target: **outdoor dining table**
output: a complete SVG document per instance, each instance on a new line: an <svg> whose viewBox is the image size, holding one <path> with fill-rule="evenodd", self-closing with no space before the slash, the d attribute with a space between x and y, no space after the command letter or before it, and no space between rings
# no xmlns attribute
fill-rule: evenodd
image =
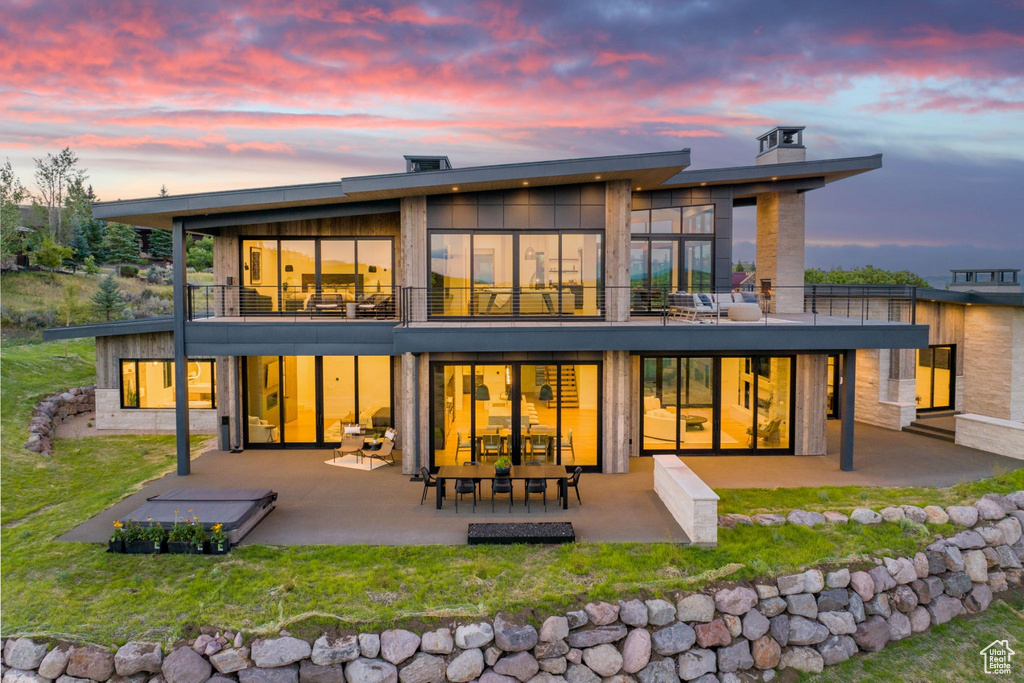
<svg viewBox="0 0 1024 683"><path fill-rule="evenodd" d="M567 510L568 504L566 486L568 475L565 467L557 465L513 465L509 475L496 475L493 465L475 465L441 466L436 476L437 480L436 495L436 508L441 510L446 479L470 479L493 480L503 476L513 480L542 479L557 479L558 492L562 499L562 508Z"/></svg>

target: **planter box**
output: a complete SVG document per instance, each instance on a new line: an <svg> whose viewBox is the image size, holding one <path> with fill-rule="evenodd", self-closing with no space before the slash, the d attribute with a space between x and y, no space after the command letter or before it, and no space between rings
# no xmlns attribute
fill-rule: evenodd
<svg viewBox="0 0 1024 683"><path fill-rule="evenodd" d="M170 541L167 544L167 552L171 554L203 554L204 551L203 544L196 545L194 542Z"/></svg>
<svg viewBox="0 0 1024 683"><path fill-rule="evenodd" d="M215 555L220 555L227 554L230 548L230 543L226 541L217 542L211 541L206 544L206 554Z"/></svg>
<svg viewBox="0 0 1024 683"><path fill-rule="evenodd" d="M159 541L139 540L141 541L130 541L125 543L125 552L128 554L160 554L163 550L163 542Z"/></svg>
<svg viewBox="0 0 1024 683"><path fill-rule="evenodd" d="M108 553L117 553L121 554L125 553L125 545L124 541L108 541Z"/></svg>

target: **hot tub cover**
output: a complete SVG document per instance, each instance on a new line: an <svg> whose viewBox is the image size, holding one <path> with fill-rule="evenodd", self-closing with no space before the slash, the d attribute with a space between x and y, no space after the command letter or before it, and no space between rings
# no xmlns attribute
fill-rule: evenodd
<svg viewBox="0 0 1024 683"><path fill-rule="evenodd" d="M126 516L122 521L131 519L146 527L159 522L166 529L179 520L189 517L197 517L207 530L215 524L221 524L231 543L236 544L272 510L279 494L269 489L211 489L177 488L147 499L146 503Z"/></svg>

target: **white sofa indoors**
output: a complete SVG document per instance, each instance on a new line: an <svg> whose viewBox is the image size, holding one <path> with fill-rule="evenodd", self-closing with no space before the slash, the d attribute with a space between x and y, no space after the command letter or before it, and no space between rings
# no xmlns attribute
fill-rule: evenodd
<svg viewBox="0 0 1024 683"><path fill-rule="evenodd" d="M656 397L644 397L644 407L643 434L644 438L658 439L674 444L676 439L676 424L678 419L676 414L661 407L660 399Z"/></svg>

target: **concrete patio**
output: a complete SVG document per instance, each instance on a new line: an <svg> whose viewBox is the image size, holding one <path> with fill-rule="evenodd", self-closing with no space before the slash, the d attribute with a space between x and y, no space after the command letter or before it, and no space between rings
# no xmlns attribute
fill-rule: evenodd
<svg viewBox="0 0 1024 683"><path fill-rule="evenodd" d="M573 523L579 542L689 542L653 490L653 461L649 458L631 458L629 475L584 474L579 485L583 506L578 505L571 491L569 509L563 511L555 502L552 486L546 513L537 500L527 515L521 485L516 488L517 502L509 515L507 496L498 497L492 514L487 483L483 486L486 499L474 509L468 498L455 513L451 482L444 509L435 509L432 489L421 507L422 482L412 482L396 466L364 471L326 465L330 450L249 450L239 454L211 450L192 461L193 474L185 479L170 473L62 536L63 541L106 542L113 520L124 517L151 497L172 488L271 488L279 493L277 507L243 542L275 545L350 544L397 545L465 544L468 523L492 521L567 521ZM912 434L894 432L860 423L856 425L857 447L854 472L840 472L838 464L839 423L829 423L829 456L685 456L684 461L712 488L765 488L840 485L887 486L946 486L1024 467L1024 461L995 455Z"/></svg>
<svg viewBox="0 0 1024 683"><path fill-rule="evenodd" d="M473 510L471 497L461 500L456 514L452 482L447 483L448 497L442 510L435 509L433 488L421 507L422 482L413 482L395 466L366 471L330 466L323 462L333 454L328 450L249 450L239 454L211 450L192 461L192 475L183 478L170 473L59 538L64 541L106 542L115 519L123 518L151 497L173 488L270 488L279 493L277 508L251 532L244 542L278 545L332 544L415 545L466 543L468 523L495 521L570 521L580 542L662 542L689 543L687 538L652 489L653 465L649 458L632 460L633 471L625 475L583 474L579 487L583 505L579 505L571 489L568 511L556 504L554 482L549 482L547 512L535 496L531 496L531 513L527 515L521 482L516 484L516 504L509 515L507 495L496 496L494 514L491 510L489 484L482 485L486 499Z"/></svg>

